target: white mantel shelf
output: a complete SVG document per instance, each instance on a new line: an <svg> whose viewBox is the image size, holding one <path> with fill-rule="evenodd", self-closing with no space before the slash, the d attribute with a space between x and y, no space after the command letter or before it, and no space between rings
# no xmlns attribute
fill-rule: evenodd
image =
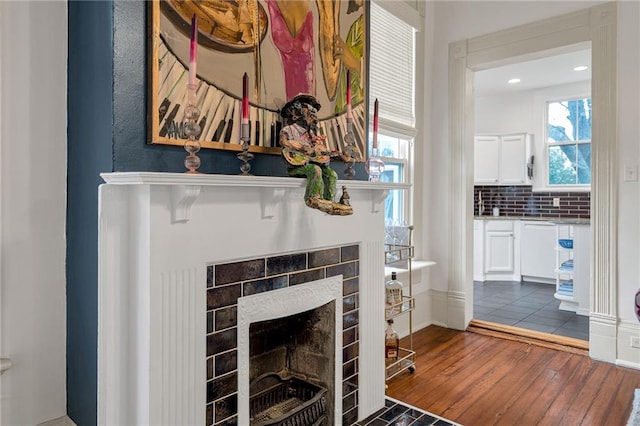
<svg viewBox="0 0 640 426"><path fill-rule="evenodd" d="M262 188L262 215L263 219L275 217L274 207L283 199L286 189L305 188L306 179L301 178L287 177L254 176L211 174L168 173L160 172L114 172L100 174L104 181L110 185L163 185L172 187L172 221L177 222L186 222L190 220L190 213L191 207L198 197L203 187L245 187ZM348 191L359 190L370 191L372 213L379 212L383 207L383 203L390 190L408 190L412 185L405 184L382 182L373 182L357 180L338 180L336 186L336 194L340 194L342 186L346 186Z"/></svg>

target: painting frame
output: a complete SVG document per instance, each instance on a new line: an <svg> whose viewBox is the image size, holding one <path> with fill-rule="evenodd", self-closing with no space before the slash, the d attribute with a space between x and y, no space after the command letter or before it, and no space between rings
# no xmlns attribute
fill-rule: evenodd
<svg viewBox="0 0 640 426"><path fill-rule="evenodd" d="M251 83L249 93L251 136L249 152L280 155L279 130L282 126L279 110L294 93L313 92L320 103L318 132L327 136L328 149L337 154L354 151L346 147L346 70L350 69L355 152L355 162L365 162L368 150L368 32L369 0L236 0L209 0L205 1L151 0L148 5L148 100L147 104L148 144L183 146L186 139L182 130L182 116L185 102L189 59L189 35L191 27L187 14L196 10L199 20L197 70L198 89L197 100L201 113L198 120L202 130L199 138L202 148L241 151L242 147L239 137L242 94L242 76L246 72ZM287 39L289 24L286 17L295 15L283 7L308 6L304 21L313 28L304 39L303 26L299 27L298 38L313 45L311 51L301 52L297 59L306 58L304 81L300 81L299 60L291 60L281 46L293 41ZM259 34L254 41L231 24L220 25L213 8L238 6L235 16L243 16L239 10L242 5L249 6L252 18L249 35ZM201 11L206 5L211 6L208 14Z"/></svg>

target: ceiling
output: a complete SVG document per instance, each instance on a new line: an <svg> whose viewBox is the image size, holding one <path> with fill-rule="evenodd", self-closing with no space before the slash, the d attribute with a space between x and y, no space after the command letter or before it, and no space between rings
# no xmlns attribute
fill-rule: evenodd
<svg viewBox="0 0 640 426"><path fill-rule="evenodd" d="M513 64L475 72L475 96L487 96L500 95L558 85L591 80L591 50L587 49ZM572 69L580 65L586 65L590 68L584 71L577 72ZM508 84L507 81L512 78L519 78L522 82L515 84Z"/></svg>

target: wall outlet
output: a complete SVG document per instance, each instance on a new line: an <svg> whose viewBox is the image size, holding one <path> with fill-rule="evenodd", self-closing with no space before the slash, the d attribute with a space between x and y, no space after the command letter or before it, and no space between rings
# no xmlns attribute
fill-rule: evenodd
<svg viewBox="0 0 640 426"><path fill-rule="evenodd" d="M630 345L631 347L640 349L640 337L636 336L631 336L630 339Z"/></svg>
<svg viewBox="0 0 640 426"><path fill-rule="evenodd" d="M556 197L557 198L553 198L553 206L555 207L559 207L560 205L560 198Z"/></svg>

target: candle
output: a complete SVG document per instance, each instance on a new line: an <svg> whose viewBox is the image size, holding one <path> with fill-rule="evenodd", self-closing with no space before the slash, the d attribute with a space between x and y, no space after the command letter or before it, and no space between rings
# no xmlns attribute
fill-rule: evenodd
<svg viewBox="0 0 640 426"><path fill-rule="evenodd" d="M346 79L346 99L347 117L346 115L347 120L352 120L352 115L351 94L351 77L350 70L347 70Z"/></svg>
<svg viewBox="0 0 640 426"><path fill-rule="evenodd" d="M248 76L246 72L245 71L243 78L243 82L242 113L242 117L243 123L248 122L249 113L248 92Z"/></svg>
<svg viewBox="0 0 640 426"><path fill-rule="evenodd" d="M242 106L241 134L241 139L245 140L249 140L249 113L248 90L248 76L246 71L243 76L243 83Z"/></svg>
<svg viewBox="0 0 640 426"><path fill-rule="evenodd" d="M197 25L197 17L195 14L192 16L191 27L190 56L189 63L189 74L188 85L196 85L196 79L197 45L197 37L198 32Z"/></svg>
<svg viewBox="0 0 640 426"><path fill-rule="evenodd" d="M373 146L372 144L373 149L377 149L378 124L378 111L379 107L378 104L378 100L377 97L374 103L374 108L373 129Z"/></svg>

